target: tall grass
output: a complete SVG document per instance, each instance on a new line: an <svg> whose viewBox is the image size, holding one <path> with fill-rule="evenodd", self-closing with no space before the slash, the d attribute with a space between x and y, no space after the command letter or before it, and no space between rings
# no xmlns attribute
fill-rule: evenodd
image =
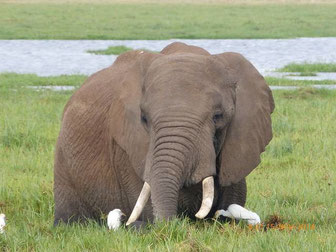
<svg viewBox="0 0 336 252"><path fill-rule="evenodd" d="M176 4L132 3L122 4L118 3L92 4L75 3L69 4L54 4L40 3L30 4L0 3L0 39L131 39L161 39L182 38L186 39L207 38L215 39L234 38L282 38L305 37L329 37L336 36L336 4L297 5L293 4L260 4L256 5L244 4L201 4Z"/></svg>
<svg viewBox="0 0 336 252"><path fill-rule="evenodd" d="M273 116L274 138L262 156L262 164L247 177L248 187L247 208L257 212L264 221L270 215L275 214L281 217L284 223L295 225L306 223L315 225L315 230L283 230L273 229L266 232L251 230L244 223L234 224L223 224L211 221L193 222L187 219L177 219L167 223L161 223L149 228L142 233L121 229L116 232L109 232L106 227L90 222L86 225L79 225L52 227L54 206L52 190L53 180L53 151L59 129L62 110L73 91L52 92L31 90L23 83L32 83L29 76L18 77L18 83L13 88L9 83L16 84L13 79L0 74L0 212L5 212L8 219L6 233L0 236L0 247L2 251L190 251L324 251L332 251L336 246L336 231L335 227L336 211L336 192L335 188L336 166L336 91L305 89L294 91L274 91L276 107ZM70 85L78 85L78 78L62 76L63 80ZM34 76L35 82L41 84L47 80ZM60 80L56 78L47 85L57 85Z"/></svg>

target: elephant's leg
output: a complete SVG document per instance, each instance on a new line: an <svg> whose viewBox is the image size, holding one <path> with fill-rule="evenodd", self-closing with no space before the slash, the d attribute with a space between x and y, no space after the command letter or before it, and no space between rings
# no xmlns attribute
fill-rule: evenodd
<svg viewBox="0 0 336 252"><path fill-rule="evenodd" d="M202 201L202 186L199 184L195 185L190 186L192 187L186 188L182 188L179 193L178 204L178 216L186 216L192 219L196 219L195 215L199 209Z"/></svg>
<svg viewBox="0 0 336 252"><path fill-rule="evenodd" d="M66 185L57 185L54 190L55 204L55 213L54 226L62 222L66 223L79 222L83 221L87 218L92 217L88 215L87 208L83 206L83 204L78 197L73 189Z"/></svg>
<svg viewBox="0 0 336 252"><path fill-rule="evenodd" d="M218 203L216 208L219 209L227 209L229 205L233 204L237 204L241 206L244 206L246 201L247 191L246 182L245 178L243 179L237 183L226 187L220 187L219 190Z"/></svg>
<svg viewBox="0 0 336 252"><path fill-rule="evenodd" d="M187 188L182 188L179 193L178 204L178 215L181 216L186 216L193 220L196 220L195 214L199 211L202 201L202 183L198 183ZM214 198L214 202L217 202L218 197L218 193L216 189L215 191ZM207 216L213 216L214 212L210 211L209 215Z"/></svg>
<svg viewBox="0 0 336 252"><path fill-rule="evenodd" d="M230 204L237 204L243 206L245 205L247 191L245 178L238 182L238 183L223 187L218 184L218 181L217 183L218 187L217 194L218 192L218 197L217 204L213 206L212 210L209 214L209 216L214 217L217 210L227 210ZM222 215L219 220L224 221L228 221L230 220L229 216L225 217Z"/></svg>
<svg viewBox="0 0 336 252"><path fill-rule="evenodd" d="M219 199L218 204L216 208L215 217L221 216L222 220L234 219L239 220L247 220L249 224L253 224L254 225L260 223L260 219L257 214L246 209L244 207L246 200L247 191L245 178L237 183L227 187L221 187L219 190Z"/></svg>
<svg viewBox="0 0 336 252"><path fill-rule="evenodd" d="M246 196L246 183L245 179L243 179L237 183L230 186L224 187L218 186L218 182L216 180L216 188L220 188L217 190L215 190L214 201L218 203L214 205L208 216L209 217L214 216L215 212L220 209L227 209L229 205L233 204L237 204L241 206L245 206ZM200 183L190 187L181 189L179 193L178 208L178 215L182 215L187 216L192 219L196 219L195 215L199 209L202 201L202 186Z"/></svg>
<svg viewBox="0 0 336 252"><path fill-rule="evenodd" d="M61 222L68 223L84 220L87 215L85 208L72 185L68 171L71 166L68 163L63 150L60 147L57 143L55 154L54 184L54 199L55 203L54 226Z"/></svg>

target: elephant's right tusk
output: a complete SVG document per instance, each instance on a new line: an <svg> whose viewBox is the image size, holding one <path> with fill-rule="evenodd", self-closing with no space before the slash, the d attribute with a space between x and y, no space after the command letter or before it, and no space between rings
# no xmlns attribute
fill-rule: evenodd
<svg viewBox="0 0 336 252"><path fill-rule="evenodd" d="M214 178L212 176L205 178L202 182L203 192L202 190L203 197L201 206L199 210L196 214L195 216L200 219L202 219L206 217L210 211L213 203L214 197Z"/></svg>
<svg viewBox="0 0 336 252"><path fill-rule="evenodd" d="M145 182L133 210L126 224L127 227L129 225L136 221L142 212L150 196L150 185L146 182Z"/></svg>

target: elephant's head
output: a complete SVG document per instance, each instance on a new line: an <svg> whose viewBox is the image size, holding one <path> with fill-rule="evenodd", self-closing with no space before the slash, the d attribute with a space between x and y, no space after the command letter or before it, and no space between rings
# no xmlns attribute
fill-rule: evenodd
<svg viewBox="0 0 336 252"><path fill-rule="evenodd" d="M174 43L163 50L160 54L144 53L140 52L136 64L141 88L137 102L133 101L135 111L131 112L129 117L136 115L135 119L140 128L133 128L133 134L145 135L141 138L134 138L129 140L129 145L136 145L136 141L140 141L144 138L148 138L144 168L138 173L144 179L144 186L139 197L128 223L135 221L140 214L150 195L155 218L166 219L176 215L179 191L184 187L188 187L202 182L203 186L203 200L199 212L195 215L199 218L204 218L209 212L213 203L214 193L214 179L216 175L221 185L229 185L242 179L260 163L260 154L271 138L271 126L270 115L273 109L273 102L271 93L264 80L252 65L241 56L236 54L211 55L203 49L192 47L179 43ZM133 160L135 164L141 161Z"/></svg>

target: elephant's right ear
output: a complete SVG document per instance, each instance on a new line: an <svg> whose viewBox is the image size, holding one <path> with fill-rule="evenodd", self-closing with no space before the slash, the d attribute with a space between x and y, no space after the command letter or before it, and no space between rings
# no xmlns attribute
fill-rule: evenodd
<svg viewBox="0 0 336 252"><path fill-rule="evenodd" d="M126 153L129 158L131 163L138 175L143 178L144 164L148 148L149 138L141 122L140 101L142 93L142 83L147 70L153 61L159 57L163 56L162 54L146 52L147 51L130 51L119 56L111 67L110 69L112 78L111 83L114 94L113 95L114 98L110 107L109 114L110 135L113 139Z"/></svg>
<svg viewBox="0 0 336 252"><path fill-rule="evenodd" d="M215 56L225 64L236 72L234 77L237 79L236 90L236 100L235 113L227 131L221 151L219 163L220 161L219 181L222 186L226 186L238 182L249 174L260 162L260 154L264 151L266 146L272 138L272 131L271 114L274 109L274 103L272 93L264 79L251 63L238 53L224 53Z"/></svg>

